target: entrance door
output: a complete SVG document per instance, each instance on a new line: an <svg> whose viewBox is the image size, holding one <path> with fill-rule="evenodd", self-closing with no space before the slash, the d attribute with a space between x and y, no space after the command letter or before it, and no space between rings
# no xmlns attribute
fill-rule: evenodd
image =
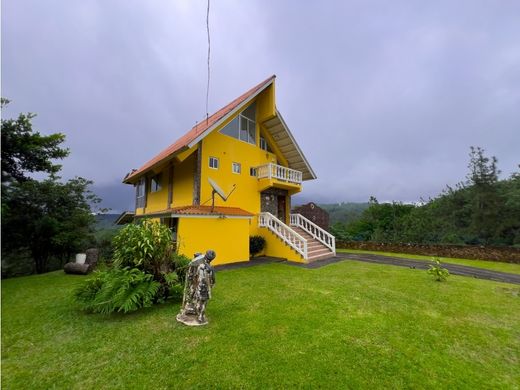
<svg viewBox="0 0 520 390"><path fill-rule="evenodd" d="M287 222L286 219L286 197L284 196L278 196L277 199L277 209L278 207L277 215L278 219L285 223Z"/></svg>

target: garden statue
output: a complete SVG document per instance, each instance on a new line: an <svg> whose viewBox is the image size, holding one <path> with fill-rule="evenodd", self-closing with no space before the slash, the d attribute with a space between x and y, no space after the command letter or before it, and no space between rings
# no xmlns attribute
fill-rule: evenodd
<svg viewBox="0 0 520 390"><path fill-rule="evenodd" d="M211 290L215 282L215 272L213 268L210 264L212 260L216 257L216 253L212 250L208 250L205 255L199 253L195 254L195 258L188 264L188 268L185 279L185 285L182 304L180 312L176 317L177 321L189 326L195 326L206 325L208 322L205 314L207 302L211 297Z"/></svg>

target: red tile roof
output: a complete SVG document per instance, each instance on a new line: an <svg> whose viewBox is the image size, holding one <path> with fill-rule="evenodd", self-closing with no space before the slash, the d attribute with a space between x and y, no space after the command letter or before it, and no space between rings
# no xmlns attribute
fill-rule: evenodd
<svg viewBox="0 0 520 390"><path fill-rule="evenodd" d="M175 153L181 151L181 149L186 148L190 143L207 130L249 98L257 93L272 81L277 76L273 75L259 84L249 90L207 118L205 118L199 122L189 131L172 144L142 166L138 169L131 172L123 179L123 183L128 183L133 182L136 178L156 165L161 163Z"/></svg>
<svg viewBox="0 0 520 390"><path fill-rule="evenodd" d="M239 216L250 217L254 216L254 214L239 208L235 207L231 207L215 206L213 212L211 206L205 206L190 205L172 208L171 208L155 212L146 213L141 215L137 215L136 217L142 217L160 215L174 214L183 215L211 215L234 216Z"/></svg>

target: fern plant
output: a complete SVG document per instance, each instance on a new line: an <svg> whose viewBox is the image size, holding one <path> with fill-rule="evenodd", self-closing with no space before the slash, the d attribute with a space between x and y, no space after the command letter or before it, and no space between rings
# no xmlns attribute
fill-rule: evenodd
<svg viewBox="0 0 520 390"><path fill-rule="evenodd" d="M96 272L94 275L75 291L75 298L82 309L96 313L109 314L115 312L120 312L127 313L145 307L151 306L160 287L160 283L153 280L153 276L145 273L135 268L131 269L126 267L124 268L115 268L111 270L102 272Z"/></svg>
<svg viewBox="0 0 520 390"><path fill-rule="evenodd" d="M441 266L441 262L438 258L434 258L433 260L435 264L434 265L430 265L430 267L427 271L427 273L433 276L436 281L446 281L447 279L450 275L449 271Z"/></svg>

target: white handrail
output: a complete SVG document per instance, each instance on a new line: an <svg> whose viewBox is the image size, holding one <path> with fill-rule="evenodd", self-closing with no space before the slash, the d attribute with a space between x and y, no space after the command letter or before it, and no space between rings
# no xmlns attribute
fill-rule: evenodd
<svg viewBox="0 0 520 390"><path fill-rule="evenodd" d="M298 227L302 229L308 233L314 238L321 242L331 250L336 255L335 244L335 237L311 221L300 214L290 214L290 225Z"/></svg>
<svg viewBox="0 0 520 390"><path fill-rule="evenodd" d="M307 252L307 240L300 235L269 212L263 212L259 214L259 227L266 227L272 232L279 237L292 248L303 256L306 261L308 257Z"/></svg>
<svg viewBox="0 0 520 390"><path fill-rule="evenodd" d="M275 179L292 183L298 184L302 184L302 172L273 163L270 163L257 167L257 173L258 179L268 178L269 179L275 178Z"/></svg>

